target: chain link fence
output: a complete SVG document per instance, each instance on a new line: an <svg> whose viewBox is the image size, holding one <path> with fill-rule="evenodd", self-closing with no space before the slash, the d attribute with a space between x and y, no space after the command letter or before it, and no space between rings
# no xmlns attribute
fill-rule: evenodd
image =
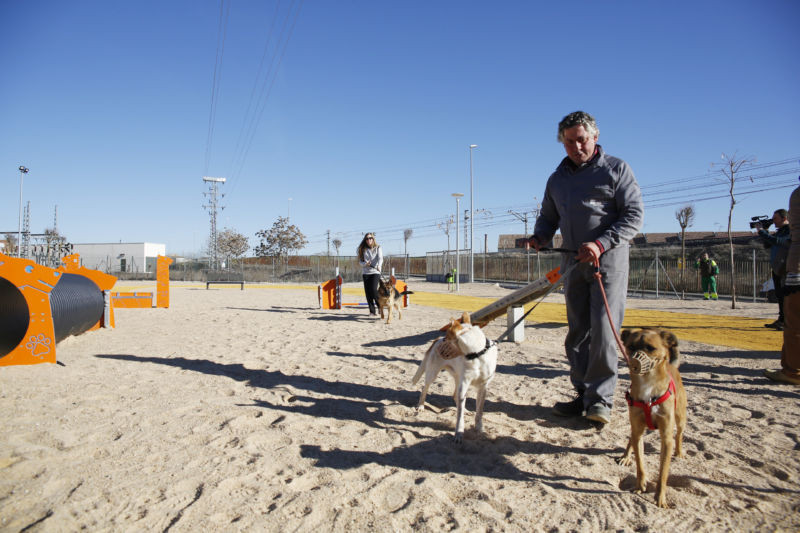
<svg viewBox="0 0 800 533"><path fill-rule="evenodd" d="M281 258L247 258L233 262L232 268L222 270L209 270L206 262L185 262L171 265L170 279L178 281L233 281L283 283L322 283L336 276L337 270L345 282L358 282L362 280L361 268L355 256L298 255ZM629 296L679 297L684 294L697 294L702 292L699 271L694 268L694 262L705 249L686 249L686 265L682 263L679 249L634 248L631 252L629 282ZM475 282L524 285L542 277L561 263L561 256L558 252L522 252L480 253L473 256ZM735 246L732 271L729 251L724 246L713 251L712 256L718 264L720 273L717 279L718 292L722 298L730 296L735 282L737 298L758 299L763 297L763 283L772 278L768 258L762 247ZM456 253L452 250L427 253L424 257L412 257L401 254L384 256L383 274L387 276L393 273L398 279L421 278L427 281L445 283L445 276L456 267ZM469 249L458 253L460 283L469 282ZM114 273L121 279L155 279L155 273Z"/></svg>

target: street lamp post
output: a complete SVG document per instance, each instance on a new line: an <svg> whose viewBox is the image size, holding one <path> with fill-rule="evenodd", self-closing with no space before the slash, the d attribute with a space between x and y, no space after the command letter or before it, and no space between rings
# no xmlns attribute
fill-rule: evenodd
<svg viewBox="0 0 800 533"><path fill-rule="evenodd" d="M459 278L460 274L460 259L458 237L458 217L460 210L460 198L464 196L463 193L452 193L452 196L456 198L457 205L456 214L456 229L455 233L456 237L455 245L456 251L456 265L455 280L456 292L459 292L460 286Z"/></svg>
<svg viewBox="0 0 800 533"><path fill-rule="evenodd" d="M19 166L20 176L20 191L19 206L18 229L17 254L18 258L21 257L21 245L22 241L21 237L22 221L23 181L24 175L28 173L29 169L23 166Z"/></svg>
<svg viewBox="0 0 800 533"><path fill-rule="evenodd" d="M470 271L469 282L474 283L474 235L473 231L474 207L473 180L473 149L478 147L472 143L470 146L469 144L470 166Z"/></svg>

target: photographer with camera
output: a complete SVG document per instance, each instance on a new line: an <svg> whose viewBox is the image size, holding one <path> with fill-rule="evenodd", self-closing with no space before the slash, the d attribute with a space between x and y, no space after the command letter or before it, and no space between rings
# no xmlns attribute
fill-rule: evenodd
<svg viewBox="0 0 800 533"><path fill-rule="evenodd" d="M790 232L795 234L795 242L791 243L785 265L785 282L782 286L782 296L784 304L785 320L785 325L783 333L783 344L781 352L781 368L776 370L765 369L765 376L773 381L800 386L800 238L796 237L800 234L800 185L790 194L788 215Z"/></svg>
<svg viewBox="0 0 800 533"><path fill-rule="evenodd" d="M754 227L758 232L758 236L770 251L770 264L776 297L778 301L779 315L777 320L764 326L783 332L784 324L784 289L786 274L786 264L791 238L787 209L778 209L773 214L772 221L776 227L776 231L771 235L766 229L771 225L769 221L755 223Z"/></svg>

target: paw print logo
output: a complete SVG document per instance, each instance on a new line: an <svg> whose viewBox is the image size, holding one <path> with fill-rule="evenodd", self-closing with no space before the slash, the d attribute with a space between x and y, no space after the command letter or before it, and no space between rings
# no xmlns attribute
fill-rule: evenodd
<svg viewBox="0 0 800 533"><path fill-rule="evenodd" d="M37 357L42 358L50 352L51 339L41 334L37 336L31 336L26 344L26 348L30 351L31 355Z"/></svg>

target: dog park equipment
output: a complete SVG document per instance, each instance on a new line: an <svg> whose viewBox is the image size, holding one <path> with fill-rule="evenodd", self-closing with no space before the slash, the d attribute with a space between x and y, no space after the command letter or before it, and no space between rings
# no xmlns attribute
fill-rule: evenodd
<svg viewBox="0 0 800 533"><path fill-rule="evenodd" d="M483 327L496 318L504 314L508 315L508 327L507 332L509 340L513 342L522 342L524 338L524 329L520 327L524 315L522 313L523 305L554 290L562 281L559 266L549 272L544 276L508 295L499 299L469 315L471 323ZM449 324L442 327L439 331L445 331L449 326ZM505 333L501 338L506 337Z"/></svg>
<svg viewBox="0 0 800 533"><path fill-rule="evenodd" d="M549 272L544 276L508 295L470 314L471 323L484 326L496 318L507 313L508 307L519 307L545 294L556 286L561 283L560 266Z"/></svg>
<svg viewBox="0 0 800 533"><path fill-rule="evenodd" d="M23 258L13 258L0 253L0 366L56 363L55 345L69 335L75 335L103 327L114 327L114 319L110 296L110 290L116 282L116 277L80 266L79 256L75 254L62 258L63 266L53 269Z"/></svg>
<svg viewBox="0 0 800 533"><path fill-rule="evenodd" d="M329 280L318 286L319 309L341 309L344 307L363 307L369 305L365 302L342 302L342 290L343 278L339 275L337 267L335 278ZM404 292L407 288L407 283L396 279L392 273L390 281L399 292ZM408 295L403 295L403 308L408 307Z"/></svg>
<svg viewBox="0 0 800 533"><path fill-rule="evenodd" d="M161 308L169 308L169 266L174 261L166 256L157 255L156 270L157 276L156 307ZM113 307L118 308L153 308L153 292L113 292L111 296Z"/></svg>

